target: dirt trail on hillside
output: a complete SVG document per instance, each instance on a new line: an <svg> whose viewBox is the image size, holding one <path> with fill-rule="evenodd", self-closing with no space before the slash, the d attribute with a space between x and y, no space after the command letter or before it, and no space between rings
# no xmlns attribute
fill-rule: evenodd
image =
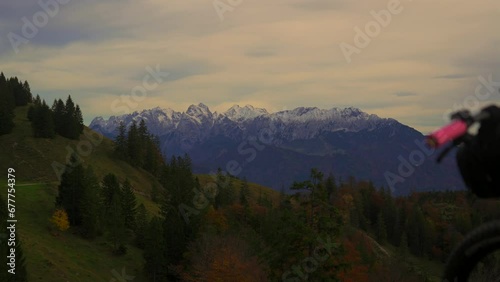
<svg viewBox="0 0 500 282"><path fill-rule="evenodd" d="M368 235L369 234L364 233L365 236L373 242L373 244L377 246L381 252L383 252L386 256L391 257L390 253L386 250L374 239Z"/></svg>

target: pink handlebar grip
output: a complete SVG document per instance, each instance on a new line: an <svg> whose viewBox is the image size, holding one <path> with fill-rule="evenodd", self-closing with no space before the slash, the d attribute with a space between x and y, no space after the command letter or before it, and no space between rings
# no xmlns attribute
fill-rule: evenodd
<svg viewBox="0 0 500 282"><path fill-rule="evenodd" d="M467 132L468 127L467 123L461 120L457 120L442 128L439 129L427 136L426 140L429 146L434 147L432 148L437 148L448 142L453 140L459 137Z"/></svg>

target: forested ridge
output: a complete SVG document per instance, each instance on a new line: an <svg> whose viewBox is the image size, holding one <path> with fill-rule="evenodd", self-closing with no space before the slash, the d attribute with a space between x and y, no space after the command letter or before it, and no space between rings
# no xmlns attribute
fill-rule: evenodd
<svg viewBox="0 0 500 282"><path fill-rule="evenodd" d="M466 191L413 193L407 197L393 197L388 189L374 186L370 181L358 181L352 177L344 181L335 178L333 174L327 176L315 169L311 169L309 179L294 182L291 189L297 192L291 195L281 193L276 199L254 191L251 198L246 179L241 180L220 170L213 177L213 185L201 185L197 177L192 174L190 158L186 157L171 157L168 163L159 158L152 171L163 185L150 196L161 206L161 213L148 221L136 220L142 228L136 230L134 242L144 249L145 270L152 281L174 280L197 281L203 277L234 279L245 281L293 281L307 278L316 281L377 281L381 277L402 278L406 281L431 279L428 273L404 259L409 255L442 264L451 251L473 227L498 216L498 202L479 200ZM114 153L135 165L146 169L144 160L156 156L159 152L154 140L142 123L138 128L134 122L127 131L122 124ZM134 145L141 154L130 156L130 140L143 140ZM384 246L392 246L388 252ZM102 186L108 190L109 183ZM235 181L242 183L237 188ZM147 152L156 154L149 157Z"/></svg>

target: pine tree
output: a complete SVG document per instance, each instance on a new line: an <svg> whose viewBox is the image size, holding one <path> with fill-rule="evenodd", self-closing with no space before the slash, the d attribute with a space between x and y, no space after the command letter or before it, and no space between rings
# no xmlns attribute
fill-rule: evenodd
<svg viewBox="0 0 500 282"><path fill-rule="evenodd" d="M191 170L190 161L188 157L183 158L181 157L172 157L170 164L163 169L163 174L160 179L160 183L165 189L165 197L162 197L162 211L164 218L168 214L170 210L177 210L179 205L188 203L192 201L194 196L193 187L197 187L198 183L196 182Z"/></svg>
<svg viewBox="0 0 500 282"><path fill-rule="evenodd" d="M63 136L65 135L64 130L65 122L66 124L65 117L66 117L65 110L65 106L64 102L60 99L56 100L54 100L52 107L54 123L56 132L60 135Z"/></svg>
<svg viewBox="0 0 500 282"><path fill-rule="evenodd" d="M114 197L121 197L121 192L119 182L117 178L114 174L111 173L106 175L103 179L102 188L102 193L104 204L107 210L111 205L112 201Z"/></svg>
<svg viewBox="0 0 500 282"><path fill-rule="evenodd" d="M216 176L216 184L218 189L218 193L215 199L215 203L214 208L216 209L230 205L235 201L235 193L233 185L233 178L227 174L223 174L221 168L218 168Z"/></svg>
<svg viewBox="0 0 500 282"><path fill-rule="evenodd" d="M377 219L377 239L379 243L385 243L387 240L387 227L384 220L382 213L379 213Z"/></svg>
<svg viewBox="0 0 500 282"><path fill-rule="evenodd" d="M33 101L33 104L36 106L40 106L42 104L40 96L37 94L37 95Z"/></svg>
<svg viewBox="0 0 500 282"><path fill-rule="evenodd" d="M123 160L127 160L128 155L127 146L127 136L126 127L122 120L118 127L118 134L115 140L115 153L117 157Z"/></svg>
<svg viewBox="0 0 500 282"><path fill-rule="evenodd" d="M407 236L405 232L403 232L400 241L399 250L399 253L403 258L407 256L408 252L408 241Z"/></svg>
<svg viewBox="0 0 500 282"><path fill-rule="evenodd" d="M168 265L165 260L165 244L163 240L163 234L162 221L159 217L155 217L151 219L148 225L146 235L144 252L143 254L145 261L144 270L147 274L151 281L162 281L166 280L166 272Z"/></svg>
<svg viewBox="0 0 500 282"><path fill-rule="evenodd" d="M424 254L424 243L423 241L424 237L422 233L424 228L424 223L425 219L422 212L416 204L413 208L413 211L408 221L408 228L406 229L406 233L408 237L408 245L411 251L414 255L421 256Z"/></svg>
<svg viewBox="0 0 500 282"><path fill-rule="evenodd" d="M150 138L150 149L152 168L150 172L157 177L159 177L162 168L166 165L165 163L165 159L162 152L159 139L158 136L155 136L151 135ZM149 161L149 159L146 160Z"/></svg>
<svg viewBox="0 0 500 282"><path fill-rule="evenodd" d="M14 127L14 123L13 121L14 115L12 110L7 107L3 105L0 105L0 135L2 135L10 133ZM0 99L3 100L1 96L0 95Z"/></svg>
<svg viewBox="0 0 500 282"><path fill-rule="evenodd" d="M387 227L387 238L390 243L397 246L399 244L400 234L398 234L397 225L398 227L398 210L395 203L390 190L388 189L384 189L385 193L383 193L384 197L384 204L382 208L383 218L384 216L384 221Z"/></svg>
<svg viewBox="0 0 500 282"><path fill-rule="evenodd" d="M142 203L138 206L137 210L135 222L136 222L135 237L134 241L136 246L142 249L144 249L145 245L145 241L146 233L148 227L147 212L145 207Z"/></svg>
<svg viewBox="0 0 500 282"><path fill-rule="evenodd" d="M14 121L13 123L14 114L13 109L14 111L15 103L14 96L10 87L3 73L1 73L0 76L0 135L1 135L10 133L14 127Z"/></svg>
<svg viewBox="0 0 500 282"><path fill-rule="evenodd" d="M19 92L18 81L17 77L10 77L7 81L8 84L10 89L12 90L12 94L14 98L15 106L19 106L22 98Z"/></svg>
<svg viewBox="0 0 500 282"><path fill-rule="evenodd" d="M102 232L101 225L102 227L102 220L101 220L103 212L101 198L99 194L100 190L99 182L97 177L94 173L92 167L88 167L85 172L84 185L84 190L81 197L80 202L82 217L82 235L87 238L92 239L101 234Z"/></svg>
<svg viewBox="0 0 500 282"><path fill-rule="evenodd" d="M248 183L246 178L243 178L243 180L241 184L239 200L241 205L245 206L248 206L249 190Z"/></svg>
<svg viewBox="0 0 500 282"><path fill-rule="evenodd" d="M70 225L75 226L80 226L82 222L82 217L80 204L80 200L82 196L82 192L84 191L84 185L85 171L81 163L77 163L77 157L74 153L70 159L70 163L66 164L65 170L61 177L61 182L58 188L59 193L56 199L56 207L65 209L68 214Z"/></svg>
<svg viewBox="0 0 500 282"><path fill-rule="evenodd" d="M156 175L157 174L158 166L157 154L155 144L153 140L153 136L148 136L145 140L143 144L144 147L142 151L143 153L143 168L147 171L154 175Z"/></svg>
<svg viewBox="0 0 500 282"><path fill-rule="evenodd" d="M137 211L136 208L137 203L136 198L132 190L131 182L127 179L123 182L122 191L122 202L123 214L125 222L125 227L134 230L136 222L135 221Z"/></svg>
<svg viewBox="0 0 500 282"><path fill-rule="evenodd" d="M142 165L140 157L141 157L141 145L140 138L136 122L135 123L135 119L129 129L127 138L128 154L130 162L132 165L141 167L140 166Z"/></svg>
<svg viewBox="0 0 500 282"><path fill-rule="evenodd" d="M294 182L292 185L291 190L305 190L309 192L308 199L302 203L302 206L309 209L307 212L309 213L308 223L310 228L314 230L316 228L315 219L317 211L316 207L320 206L325 204L326 191L322 185L323 179L323 173L316 168L312 168L310 172L310 176L309 180L304 181L300 182Z"/></svg>
<svg viewBox="0 0 500 282"><path fill-rule="evenodd" d="M53 117L52 112L45 102L45 100L43 100L40 106L36 105L33 111L32 125L33 133L35 138L53 138L55 135L55 129Z"/></svg>
<svg viewBox="0 0 500 282"><path fill-rule="evenodd" d="M149 141L149 134L148 129L144 120L145 119L141 119L140 124L139 122L138 133L141 144L145 144L148 139Z"/></svg>
<svg viewBox="0 0 500 282"><path fill-rule="evenodd" d="M164 171L161 181L166 193L162 200L161 210L163 235L162 240L164 248L163 258L166 265L176 265L179 263L187 249L187 245L189 241L194 239L197 232L198 220L191 218L190 222L186 223L179 209L179 205L189 203L194 199L193 190L200 190L199 184L193 176L191 169L191 160L187 155L183 157L173 157L169 165ZM170 275L174 280L174 273L168 273L164 275Z"/></svg>
<svg viewBox="0 0 500 282"><path fill-rule="evenodd" d="M78 135L82 133L84 128L84 125L82 113L80 109L79 105L76 105L74 117L74 121L75 125L74 126L76 127Z"/></svg>
<svg viewBox="0 0 500 282"><path fill-rule="evenodd" d="M26 99L26 103L31 103L33 99L30 87L28 81L25 80L24 84L23 85L23 89L25 93Z"/></svg>
<svg viewBox="0 0 500 282"><path fill-rule="evenodd" d="M76 117L77 116L75 105L70 95L69 95L66 101L64 113L62 123L61 136L71 139L78 139L80 134L80 126L79 122Z"/></svg>
<svg viewBox="0 0 500 282"><path fill-rule="evenodd" d="M117 129L117 136L115 140L115 147L114 152L117 157L126 161L133 166L140 167L149 172L157 178L162 178L162 169L166 164L160 149L159 138L149 133L145 121L141 119L139 127L134 119L127 132L125 125L121 122Z"/></svg>
<svg viewBox="0 0 500 282"><path fill-rule="evenodd" d="M26 91L24 84L16 77L11 77L8 81L8 83L13 93L15 101L15 106L26 106L30 99L30 93ZM28 87L29 89L29 84Z"/></svg>
<svg viewBox="0 0 500 282"><path fill-rule="evenodd" d="M336 195L337 191L337 185L336 185L334 176L331 174L330 174L325 181L325 188L328 194L328 200L329 200Z"/></svg>
<svg viewBox="0 0 500 282"><path fill-rule="evenodd" d="M187 249L187 245L190 240L192 235L189 231L189 227L185 223L177 211L170 213L170 216L163 218L163 232L164 252L164 261L166 265L175 265L179 264L183 257L183 255ZM175 274L170 271L167 271L167 276L175 276Z"/></svg>
<svg viewBox="0 0 500 282"><path fill-rule="evenodd" d="M110 239L113 244L114 252L117 254L124 254L126 251L124 244L127 236L127 232L125 224L125 220L122 207L122 203L120 201L120 197L116 196L112 198L111 203L108 209L106 214L108 235Z"/></svg>
<svg viewBox="0 0 500 282"><path fill-rule="evenodd" d="M138 156L140 161L141 167L148 171L152 171L152 163L148 163L147 157L151 162L151 155L149 156L147 155L149 150L149 153L152 153L150 146L152 142L151 141L147 126L146 125L144 119L140 119L142 120L139 123L138 131L139 145L139 149Z"/></svg>

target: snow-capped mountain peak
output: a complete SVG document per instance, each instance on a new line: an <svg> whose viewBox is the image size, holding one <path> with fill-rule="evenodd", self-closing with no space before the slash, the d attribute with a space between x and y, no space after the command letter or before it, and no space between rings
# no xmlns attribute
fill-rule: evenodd
<svg viewBox="0 0 500 282"><path fill-rule="evenodd" d="M250 105L246 105L243 107L238 106L240 105L234 105L225 112L222 114L231 120L236 121L240 121L245 120L252 119L258 116L264 115L268 115L269 114L266 109L260 108L254 108L254 107Z"/></svg>
<svg viewBox="0 0 500 282"><path fill-rule="evenodd" d="M162 153L167 157L182 155L188 153L199 173L207 173L214 170L218 167L227 168L230 163L238 163L240 168L244 167L243 176L252 177L253 181L274 187L282 186L284 180L290 184L299 177L306 178L312 164L322 171L332 171L343 177L352 176L371 179L380 186L386 184L385 176L387 172L398 168L400 155L409 156L415 140L423 138L422 134L390 118L382 118L353 107L323 109L316 107L303 107L271 113L265 110L248 105L243 106L235 105L221 113L213 112L203 103L191 105L183 112L161 107L108 118L96 117L88 127L110 138L116 138L117 128L122 121L128 127L134 122L144 120L151 134L158 136ZM437 175L451 175L452 171L446 174L436 168L430 167L422 174L405 180L400 186L431 188L436 187ZM445 187L456 186L459 178L450 178L439 184ZM250 158L256 159L255 163L249 164Z"/></svg>
<svg viewBox="0 0 500 282"><path fill-rule="evenodd" d="M212 114L207 106L202 103L197 104L199 105L190 105L185 113L191 116L195 116L206 115L204 116L210 115Z"/></svg>
<svg viewBox="0 0 500 282"><path fill-rule="evenodd" d="M390 119L382 119L375 115L366 113L357 108L350 107L342 109L338 108L322 109L315 107L299 107L292 110L286 110L273 113L269 113L266 109L254 107L250 105L240 106L236 104L221 114L216 112L212 113L206 104L200 103L196 105L190 105L185 112L180 112L167 108L158 107L120 116L113 116L106 120L101 117L97 117L91 122L90 127L111 137L116 134L116 130L120 122L124 122L127 127L135 121L145 120L148 127L153 134L160 136L176 133L189 137L193 143L220 134L233 139L237 139L246 134L256 134L264 128L272 129L274 136L280 136L272 141L276 144L298 139L309 139L313 138L322 132L333 132L341 130L353 132L364 130L369 130L395 123Z"/></svg>
<svg viewBox="0 0 500 282"><path fill-rule="evenodd" d="M201 124L202 123L211 120L213 115L209 109L205 104L201 103L197 104L199 105L190 105L185 113L187 115L191 117L192 119Z"/></svg>

